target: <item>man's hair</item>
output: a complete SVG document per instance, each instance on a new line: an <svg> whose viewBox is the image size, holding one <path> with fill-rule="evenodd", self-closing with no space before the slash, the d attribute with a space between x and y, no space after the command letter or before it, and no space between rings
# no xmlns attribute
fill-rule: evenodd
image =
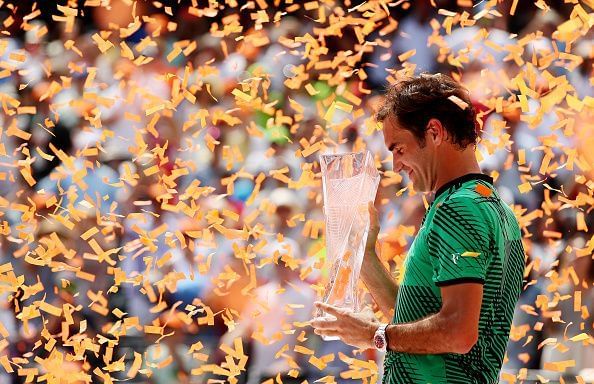
<svg viewBox="0 0 594 384"><path fill-rule="evenodd" d="M382 122L391 115L395 117L401 127L412 132L423 147L425 143L425 134L428 122L432 118L438 119L449 133L450 141L463 149L477 141L478 135L476 127L476 113L471 103L468 90L448 76L441 74L430 74L424 73L416 77L405 78L390 86L386 94L384 102L375 115L376 120Z"/></svg>

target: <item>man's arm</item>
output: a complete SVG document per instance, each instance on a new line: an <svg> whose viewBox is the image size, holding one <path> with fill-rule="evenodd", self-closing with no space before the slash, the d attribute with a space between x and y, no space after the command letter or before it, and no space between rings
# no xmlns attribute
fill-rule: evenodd
<svg viewBox="0 0 594 384"><path fill-rule="evenodd" d="M382 263L375 250L378 234L380 229L379 224L378 213L371 201L368 206L370 217L370 225L364 257L361 270L361 278L380 309L387 318L391 319L397 292L397 285L392 276Z"/></svg>
<svg viewBox="0 0 594 384"><path fill-rule="evenodd" d="M473 347L478 338L478 326L482 302L483 286L478 283L461 283L441 288L443 306L439 312L424 319L405 324L391 324L386 331L388 336L389 350L418 354L435 354L452 353L465 354ZM339 336L343 342L362 349L373 348L373 336L380 324L372 314L366 313L359 313L316 301L316 306L334 317L332 318L318 318L311 321L316 334L328 336Z"/></svg>
<svg viewBox="0 0 594 384"><path fill-rule="evenodd" d="M470 351L478 339L478 328L482 302L483 290L483 285L478 283L464 283L441 287L442 301L443 305L439 312L428 317L411 323L403 324L391 324L386 330L389 343L388 349L393 351L418 354L432 354L453 353L464 354Z"/></svg>
<svg viewBox="0 0 594 384"><path fill-rule="evenodd" d="M382 263L374 250L369 250L365 254L361 270L361 277L372 297L388 320L392 318L397 292L397 287L396 283L391 275Z"/></svg>

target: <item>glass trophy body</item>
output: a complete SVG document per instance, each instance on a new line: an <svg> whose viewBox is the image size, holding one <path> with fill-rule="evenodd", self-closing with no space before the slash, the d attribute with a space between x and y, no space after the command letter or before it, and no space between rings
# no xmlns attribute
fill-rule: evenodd
<svg viewBox="0 0 594 384"><path fill-rule="evenodd" d="M320 154L320 161L322 176L324 210L326 230L326 239L327 261L330 265L329 276L324 295L323 302L339 307L359 311L360 307L357 290L357 285L363 260L370 222L368 207L368 203L374 201L380 178L370 151L353 153L337 154ZM316 317L324 316L324 312L317 312ZM334 337L324 340L334 340L339 339Z"/></svg>

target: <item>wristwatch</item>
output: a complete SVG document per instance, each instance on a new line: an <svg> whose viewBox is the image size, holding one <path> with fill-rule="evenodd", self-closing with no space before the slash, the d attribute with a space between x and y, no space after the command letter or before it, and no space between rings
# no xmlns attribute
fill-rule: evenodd
<svg viewBox="0 0 594 384"><path fill-rule="evenodd" d="M387 352L388 342L386 331L386 329L389 324L381 324L375 332L373 340L374 345L376 349L382 352Z"/></svg>

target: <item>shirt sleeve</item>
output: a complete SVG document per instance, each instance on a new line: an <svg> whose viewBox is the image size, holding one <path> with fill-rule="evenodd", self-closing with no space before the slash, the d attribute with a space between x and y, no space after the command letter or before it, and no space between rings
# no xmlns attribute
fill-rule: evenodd
<svg viewBox="0 0 594 384"><path fill-rule="evenodd" d="M428 238L428 246L433 272L432 280L438 286L446 286L461 283L474 282L484 284L486 273L492 254L490 250L491 239L493 235L492 224L483 210L471 197L465 198L456 197L446 201L436 208Z"/></svg>

